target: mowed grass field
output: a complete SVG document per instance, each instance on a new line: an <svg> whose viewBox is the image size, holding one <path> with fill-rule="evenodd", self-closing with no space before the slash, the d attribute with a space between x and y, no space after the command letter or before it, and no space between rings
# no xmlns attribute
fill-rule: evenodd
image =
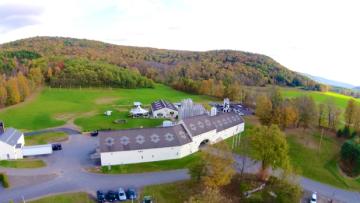
<svg viewBox="0 0 360 203"><path fill-rule="evenodd" d="M47 132L49 133L45 133L29 136L25 136L25 142L27 146L32 145L40 145L57 142L62 142L67 140L69 135L63 132Z"/></svg>
<svg viewBox="0 0 360 203"><path fill-rule="evenodd" d="M20 160L4 160L0 161L0 167L11 168L39 168L47 166L45 165L47 164L43 161L39 159L22 159Z"/></svg>
<svg viewBox="0 0 360 203"><path fill-rule="evenodd" d="M75 120L75 123L86 130L92 130L98 128L117 128L138 127L142 126L147 127L161 124L162 120L142 119L127 119L127 124L115 124L112 122L116 119L127 118L127 113L135 101L141 101L145 106L158 99L166 99L173 102L180 101L186 98L191 98L197 102L207 103L214 99L210 97L184 93L163 85L158 84L152 89L148 88L138 89L118 89L114 88L110 89L92 88L72 89L44 88L40 94L34 99L10 108L0 110L0 120L4 121L6 126L11 126L25 131L29 131L60 126L65 124L69 121ZM106 110L114 110L113 115L109 117L105 117L102 113Z"/></svg>
<svg viewBox="0 0 360 203"><path fill-rule="evenodd" d="M337 106L344 110L345 110L346 107L348 102L352 97L346 96L341 94L330 92L323 92L309 91L305 91L293 88L282 88L281 91L282 92L284 97L287 98L295 98L301 96L308 95L312 97L318 103L326 102L329 99L334 101ZM360 103L360 99L356 99L356 101Z"/></svg>

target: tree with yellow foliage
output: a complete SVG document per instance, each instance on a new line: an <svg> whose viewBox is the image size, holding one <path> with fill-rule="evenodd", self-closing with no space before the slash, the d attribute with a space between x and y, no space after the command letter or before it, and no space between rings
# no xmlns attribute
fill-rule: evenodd
<svg viewBox="0 0 360 203"><path fill-rule="evenodd" d="M202 177L202 181L205 187L214 188L220 187L226 185L230 183L232 178L235 173L234 162L235 162L231 151L229 147L226 143L222 142L214 146L209 147L202 151L202 159L204 164L205 170L204 176Z"/></svg>
<svg viewBox="0 0 360 203"><path fill-rule="evenodd" d="M24 101L27 96L30 95L30 88L29 83L26 77L20 72L17 75L16 80L17 78L18 87L20 95L20 100L23 101Z"/></svg>
<svg viewBox="0 0 360 203"><path fill-rule="evenodd" d="M9 79L6 84L7 94L8 95L7 100L7 104L10 105L19 103L21 100L20 94L17 81L16 82L16 78L13 77Z"/></svg>
<svg viewBox="0 0 360 203"><path fill-rule="evenodd" d="M259 118L260 122L264 125L270 125L273 117L272 112L272 103L268 96L264 95L262 95L257 98L256 107L256 114Z"/></svg>

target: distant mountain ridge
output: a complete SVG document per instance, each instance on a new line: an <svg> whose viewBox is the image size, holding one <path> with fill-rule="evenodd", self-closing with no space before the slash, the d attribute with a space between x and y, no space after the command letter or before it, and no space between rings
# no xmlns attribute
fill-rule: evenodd
<svg viewBox="0 0 360 203"><path fill-rule="evenodd" d="M327 79L323 77L318 76L314 76L309 74L304 73L304 75L310 78L315 81L323 84L332 86L337 87L339 87L351 89L356 89L360 90L360 87L355 87L355 85L350 84L338 81Z"/></svg>

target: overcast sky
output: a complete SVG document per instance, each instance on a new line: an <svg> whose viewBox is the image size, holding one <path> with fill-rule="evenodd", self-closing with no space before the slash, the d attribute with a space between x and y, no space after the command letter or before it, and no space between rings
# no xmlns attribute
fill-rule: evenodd
<svg viewBox="0 0 360 203"><path fill-rule="evenodd" d="M336 1L328 0L251 0L246 1L238 0L220 0L216 1L206 0L112 0L63 0L59 1L47 0L0 0L0 43L36 36L60 36L93 39L122 45L145 46L160 48L191 50L231 49L266 54L292 70L350 83L360 86L360 10L360 2L356 0L340 0Z"/></svg>

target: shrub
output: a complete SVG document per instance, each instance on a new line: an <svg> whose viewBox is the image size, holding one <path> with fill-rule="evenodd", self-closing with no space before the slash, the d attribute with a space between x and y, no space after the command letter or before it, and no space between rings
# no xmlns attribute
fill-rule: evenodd
<svg viewBox="0 0 360 203"><path fill-rule="evenodd" d="M9 188L10 186L9 180L7 175L4 173L0 173L0 181L2 184L4 188Z"/></svg>
<svg viewBox="0 0 360 203"><path fill-rule="evenodd" d="M340 129L339 129L336 134L338 136L336 137L341 137L343 135L343 131Z"/></svg>
<svg viewBox="0 0 360 203"><path fill-rule="evenodd" d="M350 128L348 127L344 127L342 135L347 138L349 138L351 134Z"/></svg>

